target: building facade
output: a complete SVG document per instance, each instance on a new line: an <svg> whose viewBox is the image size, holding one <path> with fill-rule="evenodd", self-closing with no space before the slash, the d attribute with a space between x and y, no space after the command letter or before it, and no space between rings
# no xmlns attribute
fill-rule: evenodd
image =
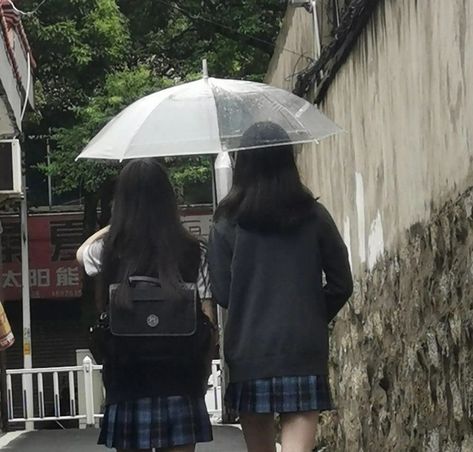
<svg viewBox="0 0 473 452"><path fill-rule="evenodd" d="M265 81L315 99L325 113L347 132L315 146L305 145L299 153L299 164L306 184L332 212L348 246L356 283L355 295L334 324L331 341L331 376L337 411L324 417L318 436L318 449L334 451L453 451L473 451L473 350L470 343L473 332L473 311L471 303L473 292L473 58L473 7L463 0L354 0L342 2L320 0L318 12L323 44L320 58L314 63L308 57L314 54L312 17L302 8L289 7Z"/></svg>
<svg viewBox="0 0 473 452"><path fill-rule="evenodd" d="M21 130L22 111L25 104L25 97L30 106L34 106L34 98L32 78L32 74L35 64L20 18L20 14L16 11L8 0L0 0L0 139L17 136Z"/></svg>
<svg viewBox="0 0 473 452"><path fill-rule="evenodd" d="M21 21L21 14L10 0L0 0L0 141L14 138L20 135L22 128L22 119L27 107L34 107L34 94L32 77L35 64ZM15 159L12 150L12 144L8 142L0 142L0 210L6 200L10 198L13 190L18 197L21 183L20 169L21 165L20 158ZM3 255L2 242L3 226L0 220L0 304L4 301ZM0 422L2 429L6 428L5 383L2 377L0 384L1 401L0 414ZM0 353L0 365L2 372L6 364L4 353ZM15 169L18 171L13 175Z"/></svg>
<svg viewBox="0 0 473 452"><path fill-rule="evenodd" d="M0 205L14 194L17 198L21 187L21 165L19 153L19 148L15 146L18 156L12 150L12 144L4 141L19 137L22 130L22 120L27 108L34 108L33 71L35 67L35 63L21 20L21 14L10 0L0 0Z"/></svg>

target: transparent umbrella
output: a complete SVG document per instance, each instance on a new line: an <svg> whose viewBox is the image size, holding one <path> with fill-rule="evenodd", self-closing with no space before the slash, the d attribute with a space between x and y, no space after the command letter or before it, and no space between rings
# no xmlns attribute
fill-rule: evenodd
<svg viewBox="0 0 473 452"><path fill-rule="evenodd" d="M142 98L130 105L114 118L95 136L78 157L82 158L123 160L133 158L206 154L215 154L243 149L240 145L240 140L244 132L253 124L264 121L271 121L281 126L286 131L291 143L317 142L342 130L313 105L305 100L286 91L266 84L247 81L209 78L205 75L203 79L172 87L152 94Z"/></svg>
<svg viewBox="0 0 473 452"><path fill-rule="evenodd" d="M130 105L108 123L92 140L77 158L124 160L134 158L218 154L215 163L215 177L213 182L218 201L225 196L231 186L232 178L231 160L227 152L241 150L241 138L247 129L257 123L270 121L282 127L293 144L319 141L342 130L325 116L311 103L284 90L260 83L206 77L205 61L203 79L166 89L147 96ZM218 324L223 326L223 313L220 307L218 313ZM221 376L222 388L226 386L224 371ZM223 344L223 329L220 328L220 339ZM278 144L278 141L264 143L270 145Z"/></svg>

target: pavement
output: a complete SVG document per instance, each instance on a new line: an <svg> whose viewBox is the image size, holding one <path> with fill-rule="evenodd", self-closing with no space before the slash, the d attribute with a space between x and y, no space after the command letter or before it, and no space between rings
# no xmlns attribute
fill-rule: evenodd
<svg viewBox="0 0 473 452"><path fill-rule="evenodd" d="M105 452L111 450L96 444L99 431L95 428L81 430L77 429L55 430L38 430L26 432L14 432L8 433L0 438L0 451L19 452ZM219 425L214 427L214 441L210 443L202 443L197 445L196 452L245 452L246 448L241 430L235 426L227 426Z"/></svg>

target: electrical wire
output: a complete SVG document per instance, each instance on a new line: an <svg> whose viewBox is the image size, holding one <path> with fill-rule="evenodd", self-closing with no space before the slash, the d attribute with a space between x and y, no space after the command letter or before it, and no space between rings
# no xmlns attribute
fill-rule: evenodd
<svg viewBox="0 0 473 452"><path fill-rule="evenodd" d="M220 22L215 21L209 18L204 17L200 16L195 18L192 13L178 5L166 0L155 0L158 2L172 8L188 17L197 21L201 21L213 24L218 26L218 27L226 29L245 38L251 38L252 40L260 42L271 47L275 49L276 45L270 41L265 40L257 37L256 36L243 33L238 30L228 26L224 25ZM298 56L305 56L300 53L284 47L280 49Z"/></svg>
<svg viewBox="0 0 473 452"><path fill-rule="evenodd" d="M24 11L18 9L14 4L12 0L8 0L14 11L19 14L23 16L31 16L35 14L39 9L46 1L47 0L42 0L40 4L33 10L28 12L24 12Z"/></svg>
<svg viewBox="0 0 473 452"><path fill-rule="evenodd" d="M300 76L298 75L304 74L307 70L315 61L314 59L302 53L296 61L294 65L292 73L285 77L285 81L291 81L291 91L295 88L295 84L294 80ZM298 71L296 71L296 69L299 64L305 57L306 62L306 66L302 69Z"/></svg>
<svg viewBox="0 0 473 452"><path fill-rule="evenodd" d="M253 40L269 46L275 49L276 45L272 42L255 36L243 33L238 30L206 17L194 17L193 14L188 11L180 6L165 0L155 0L158 2L166 5L193 19L198 20L217 25L221 28L226 29L245 38L249 38ZM18 9L14 4L12 0L8 0L15 12L24 16L31 16L35 14L47 0L42 0L38 6L34 10L27 12ZM300 57L305 55L290 49L284 47L280 49L282 50L291 53Z"/></svg>

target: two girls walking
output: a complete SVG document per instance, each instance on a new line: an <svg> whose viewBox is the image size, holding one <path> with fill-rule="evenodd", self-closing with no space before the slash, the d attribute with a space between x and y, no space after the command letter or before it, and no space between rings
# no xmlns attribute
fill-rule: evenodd
<svg viewBox="0 0 473 452"><path fill-rule="evenodd" d="M225 396L228 407L238 412L249 452L275 452L274 413L280 413L283 452L309 452L313 449L318 412L332 408L327 375L328 349L328 324L351 296L352 282L346 247L329 213L301 183L290 144L267 146L275 140L289 142L289 138L279 126L271 123L258 123L246 131L242 146L254 149L237 152L233 188L217 209L209 243L209 273L207 269L206 248L188 234L180 224L175 196L165 172L155 159L131 161L121 173L116 191L110 228L100 231L85 242L78 251L78 258L90 276L102 272L106 285L137 275L158 277L171 298L176 297L180 283L192 283L199 287L200 310L204 313L208 330L208 340L192 362L180 362L178 355L166 363L155 361L132 366L112 353L121 354L117 349L104 358L104 382L107 393L107 404L99 442L120 451L133 450L193 451L196 443L211 440L211 428L204 401L204 384L212 342L213 309L207 283L210 276L213 297L227 312L224 351L231 379Z"/></svg>

